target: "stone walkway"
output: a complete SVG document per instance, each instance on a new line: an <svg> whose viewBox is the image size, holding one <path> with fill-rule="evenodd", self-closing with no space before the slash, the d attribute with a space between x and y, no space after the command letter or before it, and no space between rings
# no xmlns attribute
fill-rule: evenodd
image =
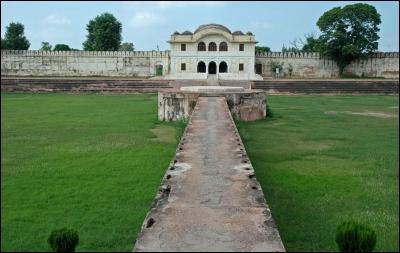
<svg viewBox="0 0 400 253"><path fill-rule="evenodd" d="M142 229L135 246L134 251L285 251L280 236L264 198L262 190L254 175L254 171L245 151L229 111L225 98L221 97L200 97L178 148L175 160L167 171L155 203L145 220Z"/></svg>

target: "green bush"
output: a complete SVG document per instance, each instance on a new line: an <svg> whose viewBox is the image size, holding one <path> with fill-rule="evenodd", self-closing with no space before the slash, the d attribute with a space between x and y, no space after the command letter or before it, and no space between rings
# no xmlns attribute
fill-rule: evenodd
<svg viewBox="0 0 400 253"><path fill-rule="evenodd" d="M75 247L78 245L79 241L79 237L78 232L72 229L62 228L63 229L53 231L50 235L48 239L48 243L50 244L51 249L55 252L75 252Z"/></svg>
<svg viewBox="0 0 400 253"><path fill-rule="evenodd" d="M272 118L273 117L273 113L270 107L268 106L267 105L266 115L267 117Z"/></svg>
<svg viewBox="0 0 400 253"><path fill-rule="evenodd" d="M354 221L348 221L339 225L337 229L336 236L336 242L341 252L370 252L373 250L376 243L376 235L374 231L368 227Z"/></svg>

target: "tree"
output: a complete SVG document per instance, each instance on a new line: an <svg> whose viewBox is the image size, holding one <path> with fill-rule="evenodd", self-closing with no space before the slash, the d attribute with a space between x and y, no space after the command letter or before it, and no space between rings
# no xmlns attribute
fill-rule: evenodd
<svg viewBox="0 0 400 253"><path fill-rule="evenodd" d="M4 39L1 39L1 49L21 50L25 50L29 49L30 45L30 43L27 39L24 34L24 27L25 26L20 23L15 23L11 22L6 28L5 36Z"/></svg>
<svg viewBox="0 0 400 253"><path fill-rule="evenodd" d="M301 52L301 50L295 46L290 47L289 45L289 47L285 47L285 45L283 45L282 48L282 50L280 51L285 52L291 52L296 53Z"/></svg>
<svg viewBox="0 0 400 253"><path fill-rule="evenodd" d="M133 43L132 43L124 42L126 43L122 43L119 48L118 51L134 51L134 47Z"/></svg>
<svg viewBox="0 0 400 253"><path fill-rule="evenodd" d="M344 68L353 61L367 56L378 49L379 29L378 25L381 23L380 14L377 12L375 7L364 3L356 3L358 4L347 5L342 8L340 7L336 7L324 13L318 20L317 25L322 33L320 37L320 50L322 54L330 57L335 61L339 68L339 74L342 75Z"/></svg>
<svg viewBox="0 0 400 253"><path fill-rule="evenodd" d="M57 44L55 45L53 50L56 51L70 51L72 50L68 45L64 44Z"/></svg>
<svg viewBox="0 0 400 253"><path fill-rule="evenodd" d="M270 47L264 46L256 46L255 48L255 52L258 53L266 53L271 52L271 51Z"/></svg>
<svg viewBox="0 0 400 253"><path fill-rule="evenodd" d="M42 42L42 47L38 50L43 51L51 51L52 49L52 45L48 42Z"/></svg>
<svg viewBox="0 0 400 253"><path fill-rule="evenodd" d="M320 39L314 35L305 35L305 40L307 40L303 43L302 50L300 51L305 52L319 52L320 50Z"/></svg>
<svg viewBox="0 0 400 253"><path fill-rule="evenodd" d="M122 25L112 14L108 13L104 13L94 18L96 19L91 20L87 26L88 35L86 40L83 44L84 50L95 51L117 51L121 43L121 39Z"/></svg>

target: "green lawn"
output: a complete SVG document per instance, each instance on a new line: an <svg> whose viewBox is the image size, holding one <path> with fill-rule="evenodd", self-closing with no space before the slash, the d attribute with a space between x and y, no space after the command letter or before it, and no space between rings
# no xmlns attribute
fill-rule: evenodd
<svg viewBox="0 0 400 253"><path fill-rule="evenodd" d="M351 218L357 219L373 228L377 233L377 244L374 251L399 251L399 120L398 116L399 96L268 96L268 102L273 114L273 118L252 122L238 122L238 127L265 194L285 246L288 251L336 251L335 232L338 224Z"/></svg>
<svg viewBox="0 0 400 253"><path fill-rule="evenodd" d="M154 198L162 178L173 155L180 136L185 125L181 123L157 123L157 95L106 95L38 94L1 94L1 251L50 251L47 240L51 230L66 227L74 228L79 231L80 237L79 251L131 251L145 216Z"/></svg>
<svg viewBox="0 0 400 253"><path fill-rule="evenodd" d="M67 227L76 228L80 234L79 251L130 251L169 162L172 158L184 125L180 123L157 123L157 97L153 95L83 95L61 94L1 94L1 251L48 251L47 238L52 230ZM378 238L376 251L399 251L399 178L399 149L398 96L268 96L268 102L273 113L273 118L254 122L238 122L239 129L277 224L286 249L292 251L336 251L335 231L338 223L353 217L369 225L376 230Z"/></svg>

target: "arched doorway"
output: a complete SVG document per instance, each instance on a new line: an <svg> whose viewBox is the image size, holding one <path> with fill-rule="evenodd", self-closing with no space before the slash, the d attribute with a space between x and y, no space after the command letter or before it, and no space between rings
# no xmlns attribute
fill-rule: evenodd
<svg viewBox="0 0 400 253"><path fill-rule="evenodd" d="M209 64L208 69L208 73L211 74L216 74L217 69L216 64L214 61L211 61Z"/></svg>
<svg viewBox="0 0 400 253"><path fill-rule="evenodd" d="M197 66L197 72L200 73L205 73L206 71L206 64L202 61L200 61Z"/></svg>
<svg viewBox="0 0 400 253"><path fill-rule="evenodd" d="M219 73L226 73L228 71L228 67L226 62L225 61L221 61L223 62L220 62L219 67Z"/></svg>

